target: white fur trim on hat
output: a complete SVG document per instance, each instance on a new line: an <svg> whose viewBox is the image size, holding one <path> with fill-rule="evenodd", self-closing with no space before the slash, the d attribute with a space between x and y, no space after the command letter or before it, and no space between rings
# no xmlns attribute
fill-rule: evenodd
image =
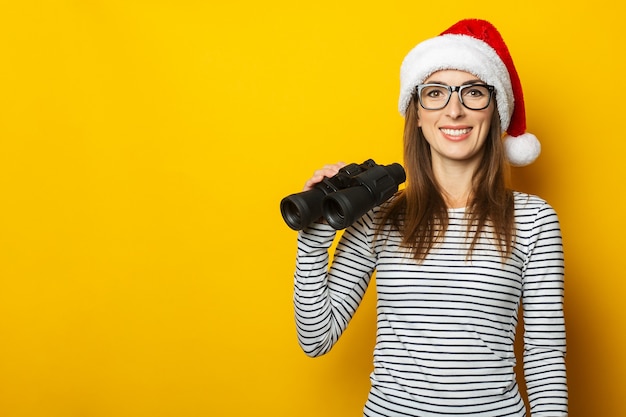
<svg viewBox="0 0 626 417"><path fill-rule="evenodd" d="M399 111L404 116L415 88L435 72L442 70L460 70L468 72L476 76L484 82L494 86L496 91L496 99L502 128L505 132L510 123L514 105L514 98L509 73L505 65L494 49L481 40L465 35L446 34L421 42L408 53L403 62L400 71L400 87Z"/></svg>

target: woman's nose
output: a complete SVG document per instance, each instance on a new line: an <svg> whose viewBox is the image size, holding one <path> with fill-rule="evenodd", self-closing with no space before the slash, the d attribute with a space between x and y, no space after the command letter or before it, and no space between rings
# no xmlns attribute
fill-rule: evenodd
<svg viewBox="0 0 626 417"><path fill-rule="evenodd" d="M446 108L448 115L453 118L458 118L464 114L464 107L460 100L458 92L453 92L448 104Z"/></svg>

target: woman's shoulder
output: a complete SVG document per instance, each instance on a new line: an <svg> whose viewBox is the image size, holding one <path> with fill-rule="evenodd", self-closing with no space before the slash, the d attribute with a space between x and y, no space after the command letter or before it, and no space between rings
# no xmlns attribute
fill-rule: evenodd
<svg viewBox="0 0 626 417"><path fill-rule="evenodd" d="M513 192L514 200L516 206L521 205L532 205L543 204L548 203L544 199L536 195L514 190Z"/></svg>
<svg viewBox="0 0 626 417"><path fill-rule="evenodd" d="M554 212L554 208L543 198L539 196L518 191L513 191L514 201L515 210L519 213L530 213L528 212L536 213L542 211Z"/></svg>

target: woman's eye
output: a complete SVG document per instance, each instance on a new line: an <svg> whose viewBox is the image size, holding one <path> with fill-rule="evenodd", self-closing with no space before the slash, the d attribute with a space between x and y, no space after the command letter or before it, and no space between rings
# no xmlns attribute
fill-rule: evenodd
<svg viewBox="0 0 626 417"><path fill-rule="evenodd" d="M479 98L488 95L488 91L485 87L479 86L472 86L465 89L464 96L474 98Z"/></svg>
<svg viewBox="0 0 626 417"><path fill-rule="evenodd" d="M440 89L433 89L429 91L428 90L427 94L429 97L434 98L439 98L444 97L446 96L445 92Z"/></svg>

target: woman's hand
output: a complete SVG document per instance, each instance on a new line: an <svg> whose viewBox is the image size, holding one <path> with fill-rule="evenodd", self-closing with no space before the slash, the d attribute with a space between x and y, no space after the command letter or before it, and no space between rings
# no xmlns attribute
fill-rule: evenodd
<svg viewBox="0 0 626 417"><path fill-rule="evenodd" d="M316 170L311 178L307 180L304 186L303 191L307 191L311 189L320 182L326 177L330 178L337 174L340 169L347 165L343 162L336 162L338 163L325 165L320 169Z"/></svg>

